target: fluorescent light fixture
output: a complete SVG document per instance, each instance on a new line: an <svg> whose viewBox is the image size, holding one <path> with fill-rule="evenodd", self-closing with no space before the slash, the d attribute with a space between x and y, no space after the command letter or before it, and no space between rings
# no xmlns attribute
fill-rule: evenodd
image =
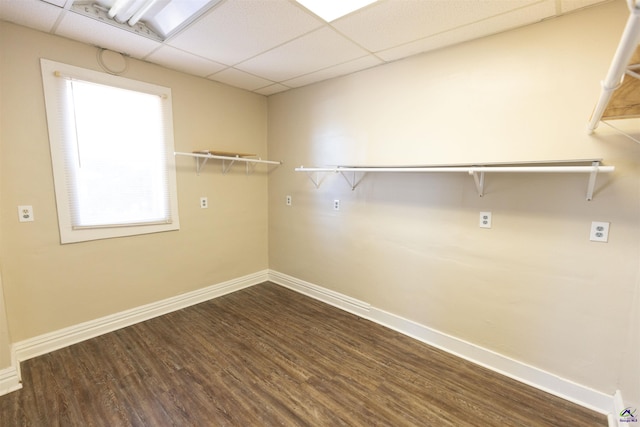
<svg viewBox="0 0 640 427"><path fill-rule="evenodd" d="M78 0L73 3L72 11L79 13L118 27L159 41L163 41L193 22L221 0Z"/></svg>
<svg viewBox="0 0 640 427"><path fill-rule="evenodd" d="M330 22L373 3L378 0L295 0L299 3L312 12L328 22Z"/></svg>

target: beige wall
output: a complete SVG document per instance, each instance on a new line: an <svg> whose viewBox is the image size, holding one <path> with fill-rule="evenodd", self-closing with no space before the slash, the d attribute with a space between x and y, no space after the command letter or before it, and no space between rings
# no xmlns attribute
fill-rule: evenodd
<svg viewBox="0 0 640 427"><path fill-rule="evenodd" d="M11 349L10 345L11 343L7 320L1 276L0 273L0 370L11 366Z"/></svg>
<svg viewBox="0 0 640 427"><path fill-rule="evenodd" d="M639 378L638 327L631 327L631 319L638 321L640 147L603 126L593 137L584 130L628 15L624 2L617 2L503 34L407 59L348 76L269 97L269 154L284 161L286 166L274 171L269 180L269 268L364 301L376 307L610 395L619 387L628 401L640 402ZM368 175L354 192L339 175L327 175L319 189L292 167L340 164L420 164L601 158L617 168L614 175L598 177L598 190L593 201L585 201L587 175L488 175L484 198L478 198L472 178L464 175ZM591 221L611 221L610 243L591 243L588 238ZM493 229L478 228L479 211L493 211ZM341 199L341 211L332 210L332 200ZM293 207L285 207L285 195L293 196Z"/></svg>
<svg viewBox="0 0 640 427"><path fill-rule="evenodd" d="M100 71L96 58L96 48L7 23L0 23L0 39L2 87L0 145L1 194L0 219L2 271L8 321L12 339L16 342L73 325L263 270L267 268L267 177L264 168L247 177L240 166L223 176L219 162L211 162L197 177L193 158L177 157L177 178L181 231L64 245L59 242L51 164L39 61L41 57ZM129 70L122 76L170 87L172 91L176 151L188 151L205 148L251 152L266 157L267 105L265 97L135 60L130 60ZM33 205L35 223L18 223L16 207L21 204ZM208 196L209 209L199 209L199 196Z"/></svg>
<svg viewBox="0 0 640 427"><path fill-rule="evenodd" d="M4 300L4 292L2 282L2 259L0 255L0 370L11 366L11 355L10 346L11 342L10 338L6 313L6 306ZM4 84L1 84L2 80L2 69L0 66L0 130L4 127L2 111L3 107L1 102L3 95L2 95ZM0 203L1 203L2 193L2 163L0 160ZM4 62L2 49L0 49L0 65ZM3 241L2 232L2 228L0 228L0 245ZM2 217L2 212L0 209L0 221ZM0 140L0 150L1 148L1 138ZM1 160L1 150L0 152L0 158Z"/></svg>
<svg viewBox="0 0 640 427"><path fill-rule="evenodd" d="M0 258L9 331L14 342L248 274L268 267L368 302L380 308L609 394L620 387L629 401L640 402L638 270L640 266L640 147L604 127L591 137L583 131L627 16L622 1L573 15L270 97L266 98L134 60L124 76L172 87L176 151L211 148L255 152L266 157L268 135L269 157L286 163L267 175L221 174L216 163L197 176L190 158L178 159L178 186L182 229L177 232L59 246L51 166L39 64L40 57L98 70L93 47L0 22ZM601 157L618 168L612 177L600 176L594 201L585 202L586 176L548 175L488 176L485 197L478 198L471 177L461 175L370 175L352 192L339 176L328 176L318 190L293 166L344 163L380 164L511 161ZM589 223L594 220L612 221L609 244L588 242ZM33 204L36 222L17 223L16 205ZM492 210L495 224L491 230L478 229L478 211ZM9 360L0 337L0 369ZM199 196L209 196L210 209L198 208ZM293 195L294 206L286 209L283 197ZM330 207L336 197L343 203L338 213ZM5 330L0 306L0 334Z"/></svg>

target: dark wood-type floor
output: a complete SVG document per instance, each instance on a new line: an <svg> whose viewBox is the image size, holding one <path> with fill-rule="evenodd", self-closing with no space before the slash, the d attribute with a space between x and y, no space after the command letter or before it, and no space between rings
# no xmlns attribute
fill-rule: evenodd
<svg viewBox="0 0 640 427"><path fill-rule="evenodd" d="M273 284L265 283L26 361L22 365L23 389L0 397L0 426L322 426L607 426L606 417L494 373L360 318Z"/></svg>

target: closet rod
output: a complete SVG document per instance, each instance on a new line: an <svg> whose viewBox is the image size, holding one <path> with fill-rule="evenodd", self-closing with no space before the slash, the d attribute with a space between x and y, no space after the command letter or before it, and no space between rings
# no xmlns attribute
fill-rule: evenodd
<svg viewBox="0 0 640 427"><path fill-rule="evenodd" d="M210 159L231 160L240 162L253 163L270 164L279 165L283 163L279 161L274 161L258 159L249 158L236 156L223 156L208 154L191 153L183 152L174 152L174 155L178 155L194 157L199 158Z"/></svg>
<svg viewBox="0 0 640 427"><path fill-rule="evenodd" d="M490 173L589 173L586 200L592 200L596 179L598 173L609 173L615 170L615 166L600 166L600 160L592 160L591 166L573 166L513 166L491 166L487 165L477 166L430 166L380 167L363 166L359 167L350 166L316 167L309 168L302 166L294 169L298 172L304 172L318 189L322 180L317 176L321 173L340 173L354 191L367 173L389 172L394 173L443 173L458 172L467 173L473 177L479 196L482 197L484 193L485 174ZM358 179L357 173L362 174ZM585 162L585 159L578 162Z"/></svg>
<svg viewBox="0 0 640 427"><path fill-rule="evenodd" d="M609 173L615 170L615 166L607 166L594 165L590 166L497 166L445 167L355 167L334 167L328 168L314 167L310 168L301 166L294 171L303 172L393 172L465 172L470 174L479 173L494 173L498 172L507 173L585 173L598 172Z"/></svg>

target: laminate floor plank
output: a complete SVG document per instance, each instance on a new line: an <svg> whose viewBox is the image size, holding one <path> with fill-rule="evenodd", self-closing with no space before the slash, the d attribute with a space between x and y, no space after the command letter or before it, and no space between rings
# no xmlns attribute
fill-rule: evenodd
<svg viewBox="0 0 640 427"><path fill-rule="evenodd" d="M23 388L0 398L0 427L94 426L243 426L453 426L607 426L606 417L498 374L358 317L268 282L153 319L23 362Z"/></svg>

